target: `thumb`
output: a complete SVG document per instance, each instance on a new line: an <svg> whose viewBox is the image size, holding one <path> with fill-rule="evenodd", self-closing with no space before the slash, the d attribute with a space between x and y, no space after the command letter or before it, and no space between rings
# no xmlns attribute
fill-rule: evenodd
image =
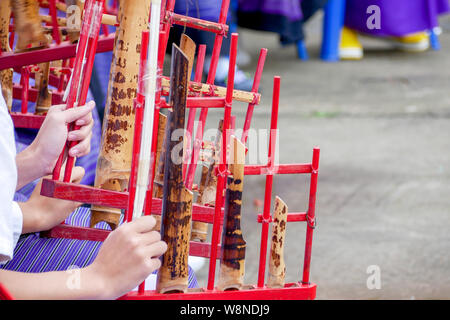
<svg viewBox="0 0 450 320"><path fill-rule="evenodd" d="M75 166L72 171L71 180L74 183L80 183L85 174L85 171L83 167L79 166Z"/></svg>
<svg viewBox="0 0 450 320"><path fill-rule="evenodd" d="M85 116L91 112L95 107L95 103L94 101L90 101L90 102L83 106L71 108L63 111L62 112L64 119L67 124L75 121Z"/></svg>

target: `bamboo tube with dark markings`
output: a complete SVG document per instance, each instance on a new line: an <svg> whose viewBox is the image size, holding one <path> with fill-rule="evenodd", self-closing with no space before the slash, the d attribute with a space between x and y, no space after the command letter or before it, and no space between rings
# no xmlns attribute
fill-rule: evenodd
<svg viewBox="0 0 450 320"><path fill-rule="evenodd" d="M162 214L161 237L167 243L168 249L162 257L162 265L158 272L156 290L161 293L186 292L188 285L188 267L189 245L191 229L192 205L193 194L184 186L182 170L182 152L177 152L179 145L183 146L184 135L179 130L184 130L187 90L188 59L177 46L173 43L172 50L171 77L172 81L170 100L173 110L169 112L168 121L168 127L166 135L167 147L165 154L164 183L164 190L162 204Z"/></svg>
<svg viewBox="0 0 450 320"><path fill-rule="evenodd" d="M224 220L224 228L222 236L222 244L221 259L218 286L218 290L238 290L242 287L245 270L245 257L246 243L243 238L240 224L244 173L245 159L245 147L243 143L235 137L231 136L230 146L233 151L232 162L229 166L231 174L228 178L228 184L225 197Z"/></svg>
<svg viewBox="0 0 450 320"><path fill-rule="evenodd" d="M100 152L97 164L95 186L104 189L116 191L127 191L131 167L135 114L133 104L137 91L140 60L140 51L142 32L148 29L148 24L150 5L150 0L127 0L120 1L118 17L120 24L116 32L114 52L110 76L107 100L105 107L105 112ZM118 226L121 210L99 206L92 206L91 228L101 221L105 221L114 229Z"/></svg>
<svg viewBox="0 0 450 320"><path fill-rule="evenodd" d="M18 35L18 38L16 46L16 50L23 50L28 48L29 46L34 47L47 46L50 42L50 38L45 35L44 32L39 14L39 5L37 0L11 0L12 7L14 14L15 31ZM2 0L3 3L6 0Z"/></svg>
<svg viewBox="0 0 450 320"><path fill-rule="evenodd" d="M9 31L11 12L11 7L9 1L1 0L0 3L0 50L3 52L10 52L11 50L9 43ZM2 90L1 93L5 101L9 111L11 111L12 106L13 92L13 69L9 68L0 71L0 82Z"/></svg>
<svg viewBox="0 0 450 320"><path fill-rule="evenodd" d="M164 114L160 113L159 116L159 121L158 132L156 153L155 160L155 176L153 190L153 197L161 199L163 195L164 173L165 147L165 142L167 118ZM161 216L154 215L156 222L154 230L159 232L161 225Z"/></svg>
<svg viewBox="0 0 450 320"><path fill-rule="evenodd" d="M218 132L214 144L215 144L215 148L213 152L211 163L208 165L203 165L202 168L201 182L200 182L198 194L197 203L203 205L214 206L215 202L216 191L217 181L217 177L215 173L215 167L216 163L219 159L219 152L221 144L222 130L223 121L221 120L219 123ZM208 224L203 222L194 221L192 225L192 229L191 240L195 241L204 242L206 241L208 233Z"/></svg>
<svg viewBox="0 0 450 320"><path fill-rule="evenodd" d="M182 34L180 42L180 48L187 57L189 62L188 71L188 80L190 80L192 72L194 60L195 59L196 45L194 41L188 36L186 34Z"/></svg>
<svg viewBox="0 0 450 320"><path fill-rule="evenodd" d="M287 205L277 196L275 202L275 210L272 228L272 235L269 265L269 274L267 286L273 288L280 288L284 287L286 270L284 258L284 242L286 229L288 209Z"/></svg>
<svg viewBox="0 0 450 320"><path fill-rule="evenodd" d="M38 64L40 71L36 73L36 80L35 85L38 92L38 95L36 103L36 111L35 113L39 115L46 114L51 106L52 101L52 97L50 92L48 88L49 77L50 71L50 62Z"/></svg>

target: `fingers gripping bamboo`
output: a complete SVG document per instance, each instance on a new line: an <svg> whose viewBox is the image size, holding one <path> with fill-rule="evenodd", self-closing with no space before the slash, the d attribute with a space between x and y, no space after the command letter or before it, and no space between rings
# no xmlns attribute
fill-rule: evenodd
<svg viewBox="0 0 450 320"><path fill-rule="evenodd" d="M6 1L2 0L0 3L0 50L3 52L7 52L11 51L9 44L9 27L10 23L11 11L10 1ZM13 79L13 70L11 67L10 69L0 70L0 81L2 92L1 92L9 110L11 110L12 106L12 102L13 96L12 97Z"/></svg>
<svg viewBox="0 0 450 320"><path fill-rule="evenodd" d="M133 102L136 97L138 81L142 32L148 28L148 24L150 5L150 0L129 0L120 2L118 15L119 25L116 35L113 59L111 69L107 101L105 107L105 115L103 123L103 131L100 152L97 164L95 186L104 189L118 191L126 191L131 169L133 134L135 116ZM91 227L101 221L106 221L113 229L118 226L121 210L97 206L92 207Z"/></svg>
<svg viewBox="0 0 450 320"><path fill-rule="evenodd" d="M288 206L277 196L275 202L275 210L272 228L272 236L270 257L269 264L269 271L268 286L272 288L279 288L284 287L286 270L284 258L284 243L287 221Z"/></svg>
<svg viewBox="0 0 450 320"><path fill-rule="evenodd" d="M186 292L188 285L188 266L189 244L191 229L192 201L193 193L184 186L182 171L182 151L179 146L183 146L187 89L188 59L177 46L173 44L172 55L171 77L173 85L171 89L170 100L173 110L168 113L167 146L165 154L164 183L164 190L162 204L162 216L161 235L163 240L167 243L168 249L162 257L162 265L158 272L156 290L161 293L178 292Z"/></svg>
<svg viewBox="0 0 450 320"><path fill-rule="evenodd" d="M229 168L231 173L228 177L228 183L225 201L224 230L222 236L222 245L220 269L218 287L219 290L240 289L243 283L245 268L245 255L246 243L243 238L240 224L244 173L245 159L245 147L243 143L232 135L230 143L232 152L231 161Z"/></svg>
<svg viewBox="0 0 450 320"><path fill-rule="evenodd" d="M16 46L16 50L22 50L28 48L29 46L34 47L44 46L50 43L50 39L45 36L41 21L39 14L39 5L37 0L11 0L12 7L14 14L15 30L18 35L18 40ZM2 0L3 3L6 0Z"/></svg>

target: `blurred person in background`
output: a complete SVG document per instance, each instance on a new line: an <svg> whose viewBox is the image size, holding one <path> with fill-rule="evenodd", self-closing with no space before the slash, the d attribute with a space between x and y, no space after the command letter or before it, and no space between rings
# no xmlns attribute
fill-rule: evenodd
<svg viewBox="0 0 450 320"><path fill-rule="evenodd" d="M278 33L280 38L280 44L285 45L294 44L301 40L304 40L305 36L303 29L303 25L320 9L326 5L327 0L239 0L238 3L237 13L238 25L242 27L251 29Z"/></svg>
<svg viewBox="0 0 450 320"><path fill-rule="evenodd" d="M217 22L219 19L222 2L218 0L214 1L210 0L176 0L175 5L174 12L178 14L184 15L209 21ZM215 34L213 33L185 27L177 25L173 25L170 36L169 42L178 43L182 33L186 33L198 46L202 44L206 44L206 56L204 66L204 74L208 75L214 44ZM225 86L227 81L229 61L229 56L231 33L236 31L231 27L227 37L224 36L216 73L215 84ZM237 89L248 91L252 89L253 80L237 66L236 69L234 86ZM227 25L233 25L235 21L235 9L232 2L227 17ZM171 48L169 44L168 53Z"/></svg>
<svg viewBox="0 0 450 320"><path fill-rule="evenodd" d="M342 31L340 47L339 51L341 59L347 59L358 60L363 57L363 48L358 38L358 35L365 35L379 38L390 42L397 49L410 52L422 52L428 50L430 46L429 31L438 26L438 15L449 12L449 0L347 0L346 5L345 26Z"/></svg>

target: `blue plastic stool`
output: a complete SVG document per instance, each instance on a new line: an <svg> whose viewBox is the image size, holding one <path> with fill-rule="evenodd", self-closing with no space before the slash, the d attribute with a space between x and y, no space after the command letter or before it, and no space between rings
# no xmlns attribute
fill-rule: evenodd
<svg viewBox="0 0 450 320"><path fill-rule="evenodd" d="M323 33L321 53L321 59L328 62L332 62L339 61L339 46L341 31L344 24L345 10L346 0L329 0L324 9L323 29ZM302 60L308 60L309 58L306 46L304 40L299 40L297 43L297 50L298 58Z"/></svg>
<svg viewBox="0 0 450 320"><path fill-rule="evenodd" d="M441 47L440 43L439 38L435 30L433 29L432 28L429 32L430 41L430 45L433 50L437 51L441 49Z"/></svg>
<svg viewBox="0 0 450 320"><path fill-rule="evenodd" d="M332 62L339 61L339 47L341 32L344 24L345 10L346 0L329 0L324 10L323 33L321 53L321 59L328 62Z"/></svg>
<svg viewBox="0 0 450 320"><path fill-rule="evenodd" d="M296 45L297 45L297 51L299 59L304 60L302 61L307 61L309 58L308 52L305 44L304 40L299 40Z"/></svg>

